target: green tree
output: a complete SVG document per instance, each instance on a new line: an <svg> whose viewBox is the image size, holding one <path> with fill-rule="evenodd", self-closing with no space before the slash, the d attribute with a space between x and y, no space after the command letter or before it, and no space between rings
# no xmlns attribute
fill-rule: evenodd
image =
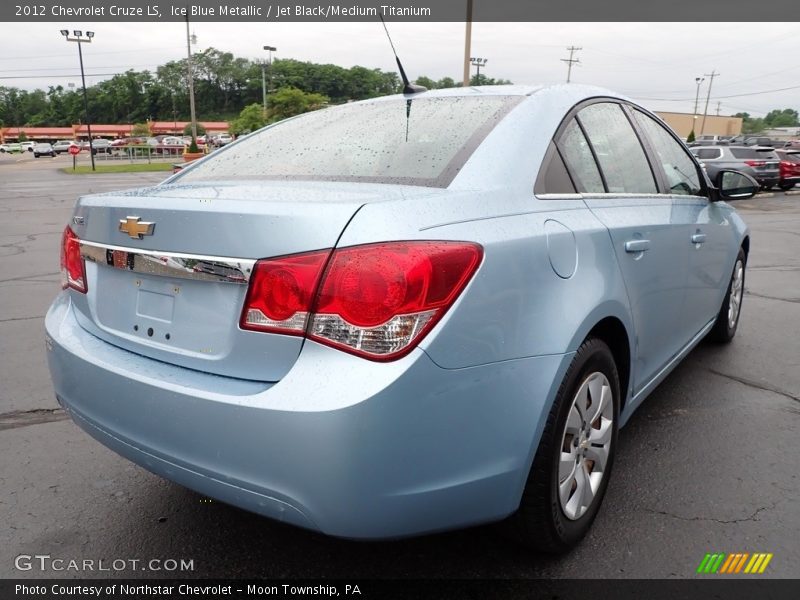
<svg viewBox="0 0 800 600"><path fill-rule="evenodd" d="M798 121L798 111L788 108L780 110L776 109L769 112L763 119L764 123L767 127L792 127L800 125Z"/></svg>
<svg viewBox="0 0 800 600"><path fill-rule="evenodd" d="M309 93L293 87L289 87L279 89L268 97L267 110L267 118L268 122L273 122L323 107L328 103L329 98L319 93Z"/></svg>
<svg viewBox="0 0 800 600"><path fill-rule="evenodd" d="M742 128L742 134L754 134L762 132L765 128L765 124L764 119L751 117L750 113L744 112L740 112L732 116L739 117L743 119Z"/></svg>
<svg viewBox="0 0 800 600"><path fill-rule="evenodd" d="M20 130L19 132L18 139L19 142L24 142L28 140L28 138L24 130Z"/></svg>
<svg viewBox="0 0 800 600"><path fill-rule="evenodd" d="M696 139L694 129L692 129L692 130L688 136L686 141L687 143L691 143L695 141Z"/></svg>
<svg viewBox="0 0 800 600"><path fill-rule="evenodd" d="M196 123L196 128L197 134L202 136L206 134L206 130L202 123ZM192 134L192 127L191 123L187 123L184 127L183 131L183 135L187 136Z"/></svg>
<svg viewBox="0 0 800 600"><path fill-rule="evenodd" d="M456 87L456 83L451 77L445 77L441 79L436 83L436 89L443 89Z"/></svg>
<svg viewBox="0 0 800 600"><path fill-rule="evenodd" d="M148 123L138 123L132 126L131 134L135 136L150 136L150 131Z"/></svg>
<svg viewBox="0 0 800 600"><path fill-rule="evenodd" d="M266 124L263 107L261 104L253 103L243 109L240 113L238 118L234 119L231 123L231 132L237 135L251 132L261 128Z"/></svg>
<svg viewBox="0 0 800 600"><path fill-rule="evenodd" d="M420 76L415 80L415 84L423 86L429 90L437 89L437 83L433 80L426 76Z"/></svg>

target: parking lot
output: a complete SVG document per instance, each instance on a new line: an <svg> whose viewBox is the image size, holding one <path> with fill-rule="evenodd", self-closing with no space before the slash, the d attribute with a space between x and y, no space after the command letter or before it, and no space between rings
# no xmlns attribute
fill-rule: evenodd
<svg viewBox="0 0 800 600"><path fill-rule="evenodd" d="M474 578L589 577L653 578L692 577L706 552L773 552L766 576L796 578L800 552L800 469L798 465L800 410L800 192L763 194L737 205L750 228L752 239L742 319L736 340L728 348L702 343L647 400L620 434L614 473L600 515L586 540L571 554L555 558L532 554L503 538L492 526L399 541L367 543L338 540L283 525L207 499L129 463L85 435L57 408L46 368L43 317L59 286L59 241L77 195L151 184L164 178L163 172L72 176L57 170L72 163L66 154L55 159L20 156L0 156L0 458L0 499L5 527L0 528L0 577L152 577L167 576L295 578ZM160 559L191 560L195 569L188 573L130 570L97 572L17 571L13 561L19 554L45 554L68 560Z"/></svg>

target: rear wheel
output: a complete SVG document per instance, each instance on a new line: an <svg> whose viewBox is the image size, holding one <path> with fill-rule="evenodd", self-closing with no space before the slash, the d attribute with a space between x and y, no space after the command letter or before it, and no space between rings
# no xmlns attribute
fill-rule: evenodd
<svg viewBox="0 0 800 600"><path fill-rule="evenodd" d="M709 335L712 340L721 343L727 343L731 341L737 332L744 290L746 263L746 257L744 250L740 247L725 296L714 326Z"/></svg>
<svg viewBox="0 0 800 600"><path fill-rule="evenodd" d="M780 189L784 191L787 191L795 187L795 183L783 183L783 182L779 184Z"/></svg>
<svg viewBox="0 0 800 600"><path fill-rule="evenodd" d="M616 445L620 397L619 377L612 353L602 340L590 338L582 344L567 371L547 420L540 444L533 462L518 511L509 522L514 534L520 541L536 550L554 553L564 552L578 543L588 531L599 509L609 481Z"/></svg>

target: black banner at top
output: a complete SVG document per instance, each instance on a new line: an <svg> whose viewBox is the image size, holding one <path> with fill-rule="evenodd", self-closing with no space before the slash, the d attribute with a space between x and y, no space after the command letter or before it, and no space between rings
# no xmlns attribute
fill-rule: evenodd
<svg viewBox="0 0 800 600"><path fill-rule="evenodd" d="M425 22L462 22L466 20L470 0L344 0L340 2L326 0L32 0L4 0L0 5L0 22L61 22L66 21L149 22L190 20L216 22L351 22L376 20L381 16L388 21ZM796 0L774 0L757 3L747 0L471 0L472 21L481 22L706 22L710 24L720 22L779 22L796 21L800 15L800 3Z"/></svg>

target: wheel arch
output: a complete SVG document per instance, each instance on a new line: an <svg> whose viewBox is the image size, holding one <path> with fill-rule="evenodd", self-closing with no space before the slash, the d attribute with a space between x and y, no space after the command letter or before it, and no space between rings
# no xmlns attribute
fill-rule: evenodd
<svg viewBox="0 0 800 600"><path fill-rule="evenodd" d="M587 335L587 339L592 337L602 340L610 348L618 371L620 387L620 412L625 406L630 387L631 365L631 347L628 332L621 320L614 316L610 316L603 319L592 328Z"/></svg>
<svg viewBox="0 0 800 600"><path fill-rule="evenodd" d="M576 351L585 340L591 337L597 337L608 345L614 357L620 380L620 412L625 408L632 388L633 374L633 353L635 346L635 340L633 334L632 317L628 314L627 307L617 302L608 302L594 310L578 329L573 337L569 349L570 353Z"/></svg>

